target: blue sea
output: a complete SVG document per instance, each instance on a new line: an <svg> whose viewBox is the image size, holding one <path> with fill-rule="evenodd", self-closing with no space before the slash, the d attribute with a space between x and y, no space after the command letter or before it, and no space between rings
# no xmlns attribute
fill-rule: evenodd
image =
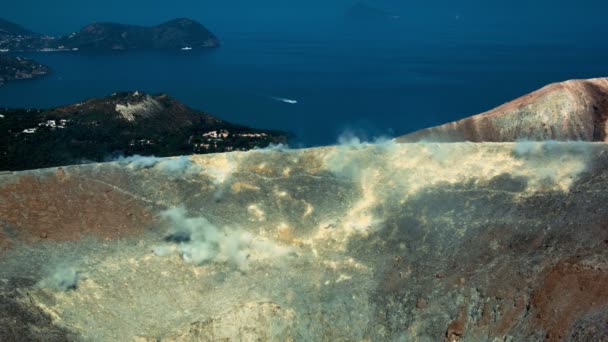
<svg viewBox="0 0 608 342"><path fill-rule="evenodd" d="M368 139L380 136L395 136L458 119L487 110L553 82L576 78L608 76L608 46L584 43L532 42L488 40L462 40L445 37L433 41L389 35L371 36L343 35L313 36L263 32L229 33L220 34L223 45L217 49L206 51L83 53L75 52L32 53L23 55L50 66L54 72L48 76L34 80L11 82L0 88L0 107L28 107L45 108L78 102L87 98L106 96L116 91L137 90L152 93L167 93L192 107L212 114L229 121L261 128L270 128L290 131L296 136L290 145L295 147L312 146L335 143L343 132L349 131Z"/></svg>

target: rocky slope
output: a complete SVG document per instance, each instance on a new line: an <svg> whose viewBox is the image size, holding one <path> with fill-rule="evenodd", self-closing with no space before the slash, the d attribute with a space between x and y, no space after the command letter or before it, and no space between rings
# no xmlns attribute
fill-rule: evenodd
<svg viewBox="0 0 608 342"><path fill-rule="evenodd" d="M143 49L175 49L188 48L197 49L219 47L219 41L216 36L196 21L184 18L180 18L152 27L147 27L114 23L94 23L84 27L80 31L59 39L55 43L58 48L71 50L75 49L84 50L120 50Z"/></svg>
<svg viewBox="0 0 608 342"><path fill-rule="evenodd" d="M137 92L122 92L104 98L90 99L83 102L63 107L46 110L30 110L10 109L0 110L0 170L19 170L108 160L113 154L171 156L196 153L207 153L249 149L287 142L287 134L277 131L254 129L229 123L203 112L192 109L165 94L153 95Z"/></svg>
<svg viewBox="0 0 608 342"><path fill-rule="evenodd" d="M17 80L30 79L48 74L50 70L48 67L31 60L23 58L0 54L0 86L8 81Z"/></svg>
<svg viewBox="0 0 608 342"><path fill-rule="evenodd" d="M601 143L525 143L386 144L345 146L289 151L254 151L152 160L132 159L119 162L38 170L0 175L0 304L0 340L21 338L50 340L125 341L289 340L300 341L599 341L607 338L608 298L608 207L608 145Z"/></svg>
<svg viewBox="0 0 608 342"><path fill-rule="evenodd" d="M398 138L399 142L428 141L453 142L459 141L486 142L494 142L524 140L565 140L608 141L606 122L608 115L608 78L602 78L586 80L574 80L549 85L537 91L510 102L490 111L458 121L412 133Z"/></svg>

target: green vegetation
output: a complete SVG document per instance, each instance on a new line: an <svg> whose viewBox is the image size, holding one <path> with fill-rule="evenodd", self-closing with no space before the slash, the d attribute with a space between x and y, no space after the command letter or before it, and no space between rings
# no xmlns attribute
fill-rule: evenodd
<svg viewBox="0 0 608 342"><path fill-rule="evenodd" d="M202 153L210 153L252 149L256 147L265 147L272 143L286 143L288 136L282 132L267 130L258 130L225 122L202 113L190 113L186 123L175 122L172 127L163 123L176 119L172 115L154 117L133 122L118 118L100 110L75 114L68 112L64 108L49 111L39 110L8 109L0 110L0 151L0 170L9 170L13 171L57 166L89 162L103 162L119 155L153 155L161 157ZM212 137L209 132L229 132L226 136Z"/></svg>

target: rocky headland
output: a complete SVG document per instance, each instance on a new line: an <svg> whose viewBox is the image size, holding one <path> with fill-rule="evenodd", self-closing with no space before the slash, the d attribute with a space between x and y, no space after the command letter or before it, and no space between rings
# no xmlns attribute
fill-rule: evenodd
<svg viewBox="0 0 608 342"><path fill-rule="evenodd" d="M2 54L0 52L0 86L9 81L18 80L30 79L46 75L50 72L50 69L46 66L29 59Z"/></svg>

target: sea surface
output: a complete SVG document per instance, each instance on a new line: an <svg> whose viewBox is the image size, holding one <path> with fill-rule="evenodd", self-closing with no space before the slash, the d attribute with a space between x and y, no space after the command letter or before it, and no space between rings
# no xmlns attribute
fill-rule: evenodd
<svg viewBox="0 0 608 342"><path fill-rule="evenodd" d="M0 88L0 107L27 107L44 108L74 103L87 98L105 96L117 91L137 90L152 93L167 93L194 108L208 112L226 120L261 128L272 128L290 131L296 136L290 145L296 147L313 146L335 143L343 132L352 132L365 139L396 136L423 128L448 122L487 110L552 82L575 78L608 77L608 44L537 42L478 40L404 38L390 35L373 36L342 35L316 36L261 32L233 33L219 34L223 44L219 49L200 51L83 53L79 52L56 52L21 54L50 66L54 72L48 76L34 80L11 82Z"/></svg>

